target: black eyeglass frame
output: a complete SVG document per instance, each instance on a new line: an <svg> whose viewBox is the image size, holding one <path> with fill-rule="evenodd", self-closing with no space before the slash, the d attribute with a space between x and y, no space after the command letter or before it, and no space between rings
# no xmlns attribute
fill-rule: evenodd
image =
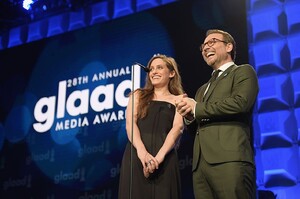
<svg viewBox="0 0 300 199"><path fill-rule="evenodd" d="M211 47L217 42L222 42L226 44L230 43L216 38L213 38L208 41L202 44L201 44L199 48L201 52L202 52L205 46L208 45L210 47Z"/></svg>

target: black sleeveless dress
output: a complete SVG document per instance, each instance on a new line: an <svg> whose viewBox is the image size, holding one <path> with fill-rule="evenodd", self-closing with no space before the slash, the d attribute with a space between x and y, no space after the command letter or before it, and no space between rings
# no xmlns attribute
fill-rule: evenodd
<svg viewBox="0 0 300 199"><path fill-rule="evenodd" d="M159 165L159 169L154 172L149 178L145 178L143 172L143 168L141 163L137 156L136 150L133 146L132 169L132 176L131 173L131 164L130 160L131 150L131 144L129 141L126 146L122 162L120 173L119 189L118 198L121 199L132 199L177 199L181 198L181 189L180 176L177 153L175 149L172 149L166 156L164 161ZM165 140L168 133L172 127L175 114L175 105L162 101L151 101L149 107L147 117L138 120L138 126L140 130L141 137L144 144L149 153L155 157Z"/></svg>

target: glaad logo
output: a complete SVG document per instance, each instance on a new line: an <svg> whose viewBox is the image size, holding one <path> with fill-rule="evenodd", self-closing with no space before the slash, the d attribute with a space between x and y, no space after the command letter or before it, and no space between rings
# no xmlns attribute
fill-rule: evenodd
<svg viewBox="0 0 300 199"><path fill-rule="evenodd" d="M25 187L30 188L31 186L31 177L32 179L31 175L26 175L28 176L25 176L21 179L15 179L9 178L9 180L5 181L4 180L3 186L3 190L6 190L10 188L21 187Z"/></svg>
<svg viewBox="0 0 300 199"><path fill-rule="evenodd" d="M85 155L87 155L95 153L99 153L108 154L110 153L110 148L109 150L110 146L109 146L110 144L108 140L100 142L98 145L93 146L89 146L85 144L84 143L83 147L78 150L78 157L82 158Z"/></svg>
<svg viewBox="0 0 300 199"><path fill-rule="evenodd" d="M44 153L37 153L39 154L32 153L30 157L29 155L26 159L26 165L30 165L32 163L32 159L35 162L41 161L45 161L54 162L55 160L54 155L55 157L55 153L54 149L50 149L52 150L49 150Z"/></svg>
<svg viewBox="0 0 300 199"><path fill-rule="evenodd" d="M58 184L63 181L71 181L75 180L76 181L81 182L85 181L85 168L81 168L83 169L77 169L77 171L73 172L68 172L64 173L63 171L60 171L60 173L54 176L54 183L57 184Z"/></svg>
<svg viewBox="0 0 300 199"><path fill-rule="evenodd" d="M192 166L192 157L191 157L187 155L186 155L184 159L180 159L179 162L179 169L182 170L188 167Z"/></svg>
<svg viewBox="0 0 300 199"><path fill-rule="evenodd" d="M101 191L103 192L99 194L90 194L86 192L85 191L84 195L79 196L79 199L108 199L112 198L112 192L110 189L108 190Z"/></svg>
<svg viewBox="0 0 300 199"><path fill-rule="evenodd" d="M81 117L89 113L89 107L95 112L101 115L96 114L92 123L93 125L106 122L110 122L125 119L125 112L120 110L116 112L114 111L106 113L101 113L104 111L113 110L115 104L122 108L126 107L128 102L128 98L126 95L126 91L131 90L132 86L132 81L129 76L131 68L127 67L104 72L106 74L112 73L113 75L104 75L94 74L91 81L92 82L102 80L98 77L107 78L123 78L120 76L125 76L124 80L117 84L112 83L98 86L92 90L88 88L81 90L73 90L67 97L67 88L75 86L67 80L60 81L58 85L58 91L57 96L42 97L37 102L34 108L34 117L37 122L33 124L34 130L40 133L43 133L51 129L55 120L60 120L56 123L55 130L57 131L86 126L90 124L88 117ZM140 87L140 68L136 67L134 75L134 88ZM76 85L81 79L80 83L88 85L89 81L88 75L84 77L76 78ZM67 114L73 118L66 120L65 118Z"/></svg>

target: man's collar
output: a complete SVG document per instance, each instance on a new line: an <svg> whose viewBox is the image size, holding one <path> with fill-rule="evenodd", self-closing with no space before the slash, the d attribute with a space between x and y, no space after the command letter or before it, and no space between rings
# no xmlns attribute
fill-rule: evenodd
<svg viewBox="0 0 300 199"><path fill-rule="evenodd" d="M234 62L228 62L224 64L218 68L219 71L220 69L222 73L223 72L231 66L234 65Z"/></svg>

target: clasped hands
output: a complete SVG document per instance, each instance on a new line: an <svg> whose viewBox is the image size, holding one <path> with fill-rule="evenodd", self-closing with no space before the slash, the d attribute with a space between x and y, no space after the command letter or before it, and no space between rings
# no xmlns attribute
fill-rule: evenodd
<svg viewBox="0 0 300 199"><path fill-rule="evenodd" d="M197 103L194 99L188 97L187 94L182 94L184 95L179 95L175 101L175 106L178 113L183 117L184 117L189 120L193 120L194 118L194 110Z"/></svg>
<svg viewBox="0 0 300 199"><path fill-rule="evenodd" d="M145 160L143 166L143 172L145 177L148 178L152 172L153 174L155 170L158 169L159 165L159 163L157 159L150 154L148 152L145 157Z"/></svg>
<svg viewBox="0 0 300 199"><path fill-rule="evenodd" d="M178 95L175 101L175 106L177 111L181 116L186 118L187 119L192 121L194 118L194 114L193 112L197 103L194 99L188 97L187 95L188 94ZM148 178L154 171L158 169L159 165L159 162L156 157L153 157L150 153L146 153L145 157L144 155L144 160L142 161L143 165L143 172L145 177ZM158 157L158 159L162 159L164 158Z"/></svg>

